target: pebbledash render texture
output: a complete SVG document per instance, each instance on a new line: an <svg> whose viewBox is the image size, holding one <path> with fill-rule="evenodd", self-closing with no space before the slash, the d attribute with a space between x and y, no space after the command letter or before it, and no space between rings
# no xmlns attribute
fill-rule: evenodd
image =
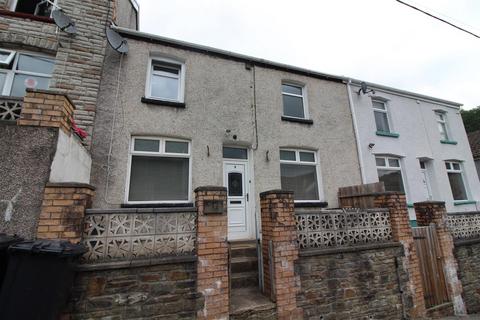
<svg viewBox="0 0 480 320"><path fill-rule="evenodd" d="M43 54L54 58L55 64L50 83L49 89L68 94L76 108L75 113L75 120L78 126L86 130L88 134L87 141L91 142L98 95L100 85L106 46L105 27L107 23L107 14L110 19L115 15L115 0L59 0L55 2L74 22L78 32L73 36L59 30L51 18L20 15L10 11L12 1L6 0L0 0L0 47L4 49Z"/></svg>

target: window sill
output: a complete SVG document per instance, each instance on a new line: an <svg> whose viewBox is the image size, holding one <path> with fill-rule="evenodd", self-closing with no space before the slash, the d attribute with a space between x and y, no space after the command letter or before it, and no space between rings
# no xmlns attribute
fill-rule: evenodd
<svg viewBox="0 0 480 320"><path fill-rule="evenodd" d="M309 124L309 125L313 124L313 120L311 119L307 119L295 118L286 116L282 116L281 119L283 121L293 122L305 124Z"/></svg>
<svg viewBox="0 0 480 320"><path fill-rule="evenodd" d="M294 205L295 208L312 208L310 207L319 208L324 208L328 207L328 202L295 202Z"/></svg>
<svg viewBox="0 0 480 320"><path fill-rule="evenodd" d="M189 208L194 207L194 203L155 203L135 204L131 204L125 203L120 206L123 208Z"/></svg>
<svg viewBox="0 0 480 320"><path fill-rule="evenodd" d="M0 9L0 16L7 16L25 19L28 19L53 24L54 20L53 19L49 17L37 16L30 14L23 13L10 11L8 10Z"/></svg>
<svg viewBox="0 0 480 320"><path fill-rule="evenodd" d="M476 204L476 201L472 200L457 200L459 201L454 201L454 206L464 205L471 204Z"/></svg>
<svg viewBox="0 0 480 320"><path fill-rule="evenodd" d="M414 208L414 204L412 203L407 203L407 208Z"/></svg>
<svg viewBox="0 0 480 320"><path fill-rule="evenodd" d="M377 131L376 131L376 135L381 136L396 138L400 137L399 136L399 134L394 132Z"/></svg>
<svg viewBox="0 0 480 320"><path fill-rule="evenodd" d="M177 102L165 100L150 98L142 97L141 100L142 103L152 104L164 106L179 108L185 108L186 106L187 105L183 102Z"/></svg>
<svg viewBox="0 0 480 320"><path fill-rule="evenodd" d="M448 140L440 140L441 143L444 144L457 145L458 143L459 142Z"/></svg>

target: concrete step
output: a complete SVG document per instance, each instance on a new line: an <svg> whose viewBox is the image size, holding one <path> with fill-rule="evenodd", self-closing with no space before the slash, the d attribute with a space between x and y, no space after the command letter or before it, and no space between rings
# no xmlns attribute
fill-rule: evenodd
<svg viewBox="0 0 480 320"><path fill-rule="evenodd" d="M231 287L232 289L237 288L257 288L258 286L258 270L256 271L231 273L230 277L231 281Z"/></svg>
<svg viewBox="0 0 480 320"><path fill-rule="evenodd" d="M237 288L231 290L230 309L230 320L277 320L275 304L271 302L268 298L261 294L258 288Z"/></svg>
<svg viewBox="0 0 480 320"><path fill-rule="evenodd" d="M244 241L230 242L230 250L231 258L242 257L257 257L257 242L258 241L255 240L251 241Z"/></svg>
<svg viewBox="0 0 480 320"><path fill-rule="evenodd" d="M231 271L232 273L245 272L258 272L258 260L256 256L237 256L239 257L231 258Z"/></svg>

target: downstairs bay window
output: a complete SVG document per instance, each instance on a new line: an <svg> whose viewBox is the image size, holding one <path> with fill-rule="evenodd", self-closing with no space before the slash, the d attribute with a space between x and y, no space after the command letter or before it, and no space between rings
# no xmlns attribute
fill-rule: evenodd
<svg viewBox="0 0 480 320"><path fill-rule="evenodd" d="M295 201L305 202L310 201L319 201L320 199L319 186L317 168L318 166L316 153L312 151L294 150L287 150L285 149L280 151L281 186L283 190L293 191L294 193Z"/></svg>
<svg viewBox="0 0 480 320"><path fill-rule="evenodd" d="M141 137L133 137L130 152L130 162L127 196L127 203L184 203L190 201L190 183L191 179L190 160L190 142L182 140L163 138Z"/></svg>

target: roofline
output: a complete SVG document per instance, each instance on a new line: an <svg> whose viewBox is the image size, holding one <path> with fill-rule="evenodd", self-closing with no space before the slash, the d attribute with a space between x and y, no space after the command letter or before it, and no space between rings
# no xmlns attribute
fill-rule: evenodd
<svg viewBox="0 0 480 320"><path fill-rule="evenodd" d="M115 26L111 28L128 38L160 44L188 50L212 55L231 60L254 64L255 65L268 68L295 73L316 78L337 82L343 82L348 78L341 76L333 75L310 70L298 67L249 56L215 48L174 39L138 31L126 28Z"/></svg>
<svg viewBox="0 0 480 320"><path fill-rule="evenodd" d="M263 67L290 72L303 75L330 81L347 83L350 82L355 85L358 85L364 81L343 76L333 75L319 72L294 66L271 61L220 49L188 42L130 29L116 26L111 27L124 36L128 38L160 44L202 53L212 55L231 60L254 64ZM434 102L451 108L459 109L463 104L443 99L433 97L408 91L382 85L369 82L365 82L370 86L382 91L386 91L412 98Z"/></svg>
<svg viewBox="0 0 480 320"><path fill-rule="evenodd" d="M392 93L415 99L422 100L429 102L433 102L448 107L459 109L463 104L456 102L451 101L430 96L417 93L387 86L369 82L367 82L360 80L351 78L347 80L350 80L353 85L360 86L361 82L366 82L367 86L372 87L378 90Z"/></svg>

